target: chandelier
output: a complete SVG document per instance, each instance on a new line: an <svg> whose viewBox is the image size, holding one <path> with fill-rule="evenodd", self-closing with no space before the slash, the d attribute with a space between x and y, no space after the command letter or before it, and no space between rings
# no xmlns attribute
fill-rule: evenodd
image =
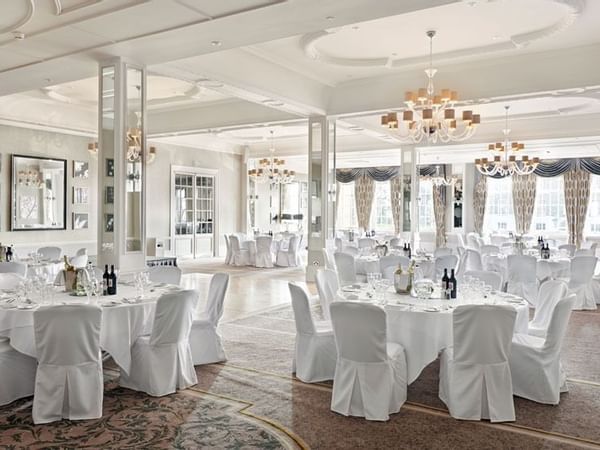
<svg viewBox="0 0 600 450"><path fill-rule="evenodd" d="M138 162L141 160L142 146L142 133L141 129L136 127L137 128L129 128L126 133L127 141L127 150L126 155L127 161L132 162Z"/></svg>
<svg viewBox="0 0 600 450"><path fill-rule="evenodd" d="M522 155L519 161L517 158L517 154L524 150L525 146L523 143L515 142L509 142L510 129L508 127L508 118L510 106L505 107L505 127L502 131L504 136L504 142L498 142L494 144L489 144L488 150L495 154L491 161L487 158L479 158L475 159L475 165L480 173L490 176L498 175L502 177L513 175L527 175L533 173L541 160L537 157L531 159L526 155Z"/></svg>
<svg viewBox="0 0 600 450"><path fill-rule="evenodd" d="M446 167L444 164L442 167L443 172L440 172L440 167L441 166L437 165L434 174L426 175L421 178L431 181L434 186L450 186L456 181L456 177L452 177L448 178L446 174Z"/></svg>
<svg viewBox="0 0 600 450"><path fill-rule="evenodd" d="M425 140L429 143L435 143L439 141L443 143L463 141L472 137L480 123L480 114L473 114L473 110L463 110L461 119L456 119L456 112L454 107L458 99L458 93L449 89L442 89L440 93L435 92L433 79L437 71L433 66L433 39L436 34L436 31L427 31L427 35L430 41L429 68L425 70L428 81L426 88L419 88L417 92L409 91L405 92L405 102L406 108L402 113L402 121L398 120L398 113L393 111L381 116L381 125L391 129L400 129L400 122L402 122L402 130L399 134L401 138L417 143Z"/></svg>
<svg viewBox="0 0 600 450"><path fill-rule="evenodd" d="M18 184L22 186L35 188L38 189L42 189L45 184L39 171L35 169L28 168L25 170L20 170L17 175L18 180Z"/></svg>
<svg viewBox="0 0 600 450"><path fill-rule="evenodd" d="M282 168L285 164L285 160L276 158L274 156L275 149L273 144L274 136L274 132L270 130L271 137L270 154L269 158L260 159L258 163L258 168L248 170L248 175L254 182L262 184L266 183L275 184L289 184L295 179L295 171Z"/></svg>

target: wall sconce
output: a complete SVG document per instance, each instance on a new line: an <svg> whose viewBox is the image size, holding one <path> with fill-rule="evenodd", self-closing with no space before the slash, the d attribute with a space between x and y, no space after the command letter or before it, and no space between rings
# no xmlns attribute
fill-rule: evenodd
<svg viewBox="0 0 600 450"><path fill-rule="evenodd" d="M156 147L152 146L150 146L148 151L147 158L147 164L152 164L154 161L156 157Z"/></svg>
<svg viewBox="0 0 600 450"><path fill-rule="evenodd" d="M98 142L88 143L88 152L93 156L97 156L98 150Z"/></svg>

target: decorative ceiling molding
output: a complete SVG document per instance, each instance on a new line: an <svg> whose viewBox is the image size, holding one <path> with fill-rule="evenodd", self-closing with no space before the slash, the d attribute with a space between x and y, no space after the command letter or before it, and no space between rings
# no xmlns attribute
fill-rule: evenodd
<svg viewBox="0 0 600 450"><path fill-rule="evenodd" d="M35 5L34 0L23 0L25 4L27 9L24 15L18 21L3 28L0 28L0 35L11 32L16 31L23 26L30 22L34 15L35 11Z"/></svg>
<svg viewBox="0 0 600 450"><path fill-rule="evenodd" d="M453 60L457 58L478 56L484 54L488 55L494 53L523 48L536 41L548 38L569 28L582 13L585 6L585 0L548 0L546 1L565 6L565 13L559 21L547 27L533 31L510 36L506 42L465 49L434 54L436 62ZM424 64L428 62L428 56L424 56L395 59L391 57L363 58L353 58L339 57L320 51L317 45L320 40L337 32L337 30L323 30L305 35L300 40L301 47L308 58L316 60L333 65L349 67L360 67L375 68L379 67L402 68Z"/></svg>
<svg viewBox="0 0 600 450"><path fill-rule="evenodd" d="M104 0L85 0L78 4L73 5L68 7L63 7L62 2L64 0L54 0L55 8L55 15L59 16L97 4L102 2Z"/></svg>

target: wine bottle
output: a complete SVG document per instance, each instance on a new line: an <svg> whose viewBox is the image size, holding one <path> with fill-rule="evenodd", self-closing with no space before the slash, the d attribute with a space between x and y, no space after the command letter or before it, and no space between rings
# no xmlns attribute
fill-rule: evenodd
<svg viewBox="0 0 600 450"><path fill-rule="evenodd" d="M117 293L117 279L116 275L114 271L114 265L111 265L111 270L109 276L109 295L116 295Z"/></svg>
<svg viewBox="0 0 600 450"><path fill-rule="evenodd" d="M443 276L441 280L441 292L442 298L448 299L449 297L449 293L448 289L449 279L447 269L445 267Z"/></svg>
<svg viewBox="0 0 600 450"><path fill-rule="evenodd" d="M448 288L450 292L450 298L452 299L456 299L457 295L457 281L455 277L455 270L451 268L451 274L448 285Z"/></svg>
<svg viewBox="0 0 600 450"><path fill-rule="evenodd" d="M7 246L6 255L6 260L7 262L11 262L13 258L12 245L8 247Z"/></svg>
<svg viewBox="0 0 600 450"><path fill-rule="evenodd" d="M103 274L103 294L104 296L109 295L109 290L108 292L109 284L109 278L108 265L105 265L105 270Z"/></svg>
<svg viewBox="0 0 600 450"><path fill-rule="evenodd" d="M411 258L412 253L411 248L410 241L407 246L407 253L408 251L407 257L410 258Z"/></svg>

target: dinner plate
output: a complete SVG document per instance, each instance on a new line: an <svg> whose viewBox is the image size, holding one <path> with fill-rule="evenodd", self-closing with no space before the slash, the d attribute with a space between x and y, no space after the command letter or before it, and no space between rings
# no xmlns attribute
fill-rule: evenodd
<svg viewBox="0 0 600 450"><path fill-rule="evenodd" d="M17 306L17 309L24 310L28 310L36 308L39 305L24 304L26 305L21 305Z"/></svg>
<svg viewBox="0 0 600 450"><path fill-rule="evenodd" d="M430 307L423 308L423 311L428 312L440 312L440 310L439 308L431 307Z"/></svg>
<svg viewBox="0 0 600 450"><path fill-rule="evenodd" d="M120 305L120 303L115 301L111 301L102 304L103 307L111 307Z"/></svg>

